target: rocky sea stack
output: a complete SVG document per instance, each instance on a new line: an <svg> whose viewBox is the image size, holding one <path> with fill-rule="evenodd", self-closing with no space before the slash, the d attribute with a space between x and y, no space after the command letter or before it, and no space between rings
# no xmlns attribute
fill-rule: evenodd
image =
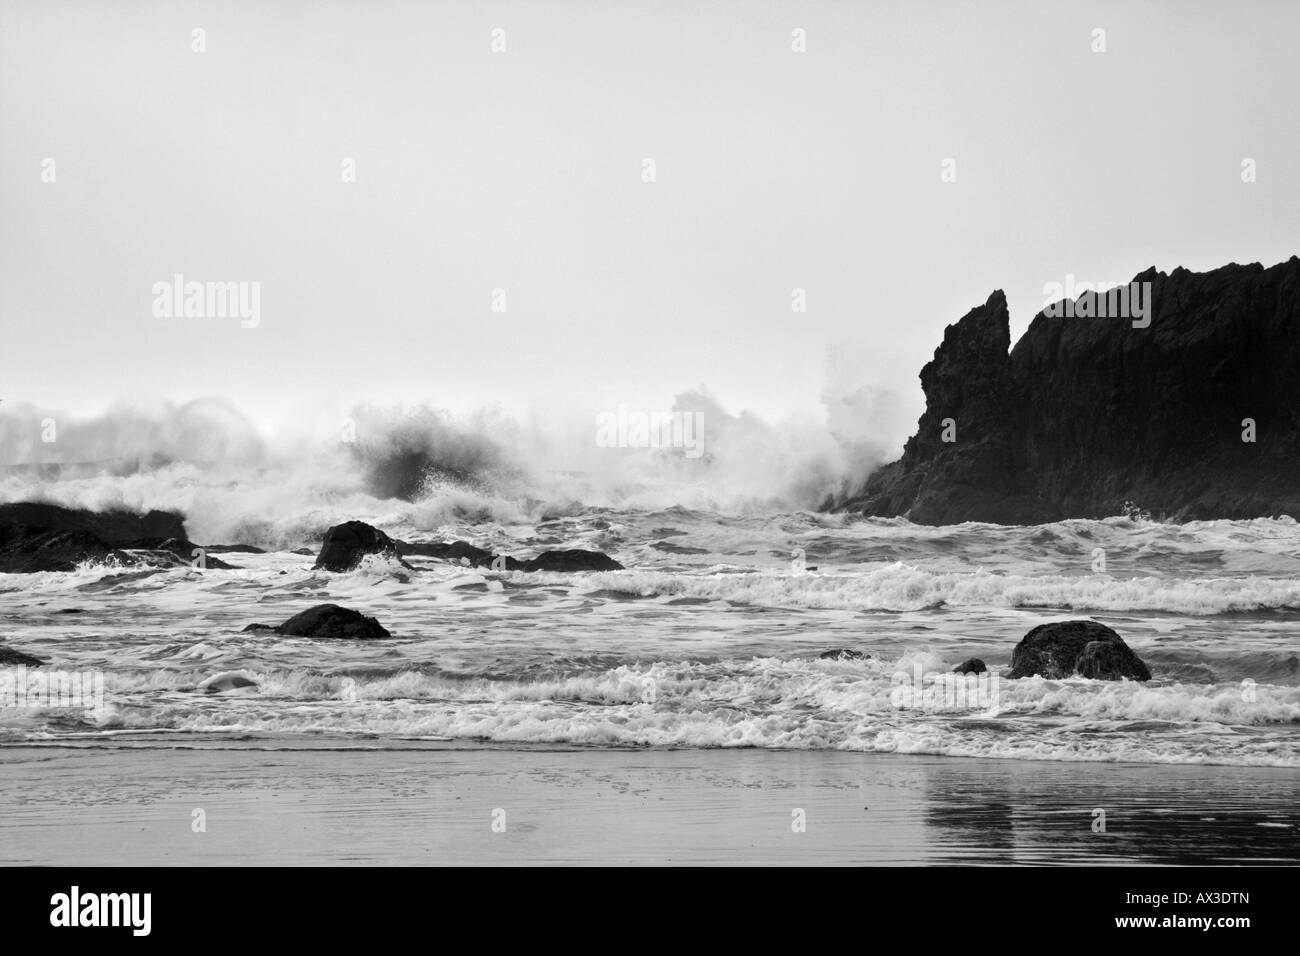
<svg viewBox="0 0 1300 956"><path fill-rule="evenodd" d="M1128 501L1165 520L1237 519L1300 514L1300 265L1295 257L1272 267L1232 264L1205 273L1144 271L1132 281L1149 284L1145 318L1096 317L1098 295L1085 292L1064 316L1040 313L1011 350L1007 302L1000 290L947 329L942 343L920 374L927 406L900 459L875 471L862 487L849 489L826 507L874 516L905 516L917 523L936 525L973 521L1026 524L1117 515Z"/></svg>

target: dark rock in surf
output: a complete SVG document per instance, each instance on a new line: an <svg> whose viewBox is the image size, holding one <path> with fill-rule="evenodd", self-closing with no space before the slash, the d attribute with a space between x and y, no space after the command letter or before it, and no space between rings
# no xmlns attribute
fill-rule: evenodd
<svg viewBox="0 0 1300 956"><path fill-rule="evenodd" d="M155 557L161 559L161 563L167 564L169 556L177 559L174 566L187 565L201 569L234 570L238 568L214 556L209 549L199 547L184 539L169 539L148 545L148 550L153 552Z"/></svg>
<svg viewBox="0 0 1300 956"><path fill-rule="evenodd" d="M837 650L829 650L824 652L819 655L819 659L828 660L860 660L869 659L872 655L850 649L841 649Z"/></svg>
<svg viewBox="0 0 1300 956"><path fill-rule="evenodd" d="M534 558L525 560L500 555L464 542L436 542L410 543L398 541L395 544L399 555L432 557L458 564L481 568L492 568L498 556L503 558L504 570L515 571L559 571L566 572L623 570L623 565L601 552L576 549L545 551Z"/></svg>
<svg viewBox="0 0 1300 956"><path fill-rule="evenodd" d="M1031 630L1014 649L1008 678L1021 678L1039 676L1051 679L1061 679L1076 675L1098 680L1150 680L1151 674L1147 666L1113 629L1094 621L1077 620L1039 625Z"/></svg>
<svg viewBox="0 0 1300 956"><path fill-rule="evenodd" d="M578 549L568 549L542 552L535 558L522 562L521 569L527 571L559 571L563 572L624 570L623 565L601 552Z"/></svg>
<svg viewBox="0 0 1300 956"><path fill-rule="evenodd" d="M16 666L39 667L46 663L43 659L0 644L0 666Z"/></svg>
<svg viewBox="0 0 1300 956"><path fill-rule="evenodd" d="M125 567L141 565L172 567L192 564L197 546L187 539L182 516L173 512L153 511L143 515L125 511L94 512L42 503L23 502L0 505L0 573L29 573L48 571L69 572L84 562L103 563L111 561ZM205 563L207 568L228 569L232 566L210 556Z"/></svg>
<svg viewBox="0 0 1300 956"><path fill-rule="evenodd" d="M707 549L678 545L671 542L663 541L651 542L650 547L656 550L667 553L685 555L691 555L706 554L710 553Z"/></svg>
<svg viewBox="0 0 1300 956"><path fill-rule="evenodd" d="M589 591L584 596L591 599L624 602L650 600L658 596L653 592L643 592L605 588Z"/></svg>
<svg viewBox="0 0 1300 956"><path fill-rule="evenodd" d="M12 525L0 529L0 573L70 572L76 570L77 566L87 561L102 564L114 559L120 565L134 564L133 559L123 551L112 547L90 532L83 530L55 530Z"/></svg>
<svg viewBox="0 0 1300 956"><path fill-rule="evenodd" d="M183 516L175 512L151 511L143 515L123 510L96 512L37 502L20 502L0 505L0 526L21 526L51 530L88 532L107 544L130 547L132 542L147 540L186 539Z"/></svg>
<svg viewBox="0 0 1300 956"><path fill-rule="evenodd" d="M385 533L361 521L351 521L331 527L327 532L313 568L336 572L346 572L354 570L366 555L374 554L400 562L396 543Z"/></svg>
<svg viewBox="0 0 1300 956"><path fill-rule="evenodd" d="M1083 677L1096 680L1112 680L1127 679L1141 681L1150 680L1151 675L1148 667L1121 639L1116 642L1096 640L1085 645L1080 653L1075 665L1076 672Z"/></svg>
<svg viewBox="0 0 1300 956"><path fill-rule="evenodd" d="M438 542L412 543L397 541L396 546L400 555L405 556L412 555L436 558L458 564L464 564L477 567L489 566L494 556L491 552L464 542ZM508 570L515 570L518 562L508 557Z"/></svg>
<svg viewBox="0 0 1300 956"><path fill-rule="evenodd" d="M1006 297L1000 290L945 330L943 340L919 375L927 406L900 458L870 474L865 484L825 503L825 507L876 516L905 516L915 523L934 525L978 521L1026 525L1145 511L1168 520L1237 519L1300 514L1300 485L1294 480L1300 456L1300 335L1300 257L1269 267L1231 264L1202 274L1178 268L1167 274L1149 268L1132 281L1150 283L1143 328L1112 312L1109 297L1088 291L1078 299L1094 316L1105 299L1110 318L1040 312L1012 350ZM1247 418L1253 441L1242 440Z"/></svg>
<svg viewBox="0 0 1300 956"><path fill-rule="evenodd" d="M252 624L244 628L244 632L270 630L286 636L357 640L381 639L393 636L374 618L363 615L356 611L332 604L317 605L296 615L276 627L260 624Z"/></svg>
<svg viewBox="0 0 1300 956"><path fill-rule="evenodd" d="M987 671L987 666L981 659L975 658L971 658L963 662L953 669L952 673L963 674L969 674L967 673L980 674Z"/></svg>

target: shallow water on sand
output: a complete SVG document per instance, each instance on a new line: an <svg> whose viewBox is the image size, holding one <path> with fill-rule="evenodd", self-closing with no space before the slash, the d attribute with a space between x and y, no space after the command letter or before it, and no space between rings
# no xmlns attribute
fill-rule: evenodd
<svg viewBox="0 0 1300 956"><path fill-rule="evenodd" d="M723 861L752 864L1259 864L1300 862L1297 771L1254 768L1106 765L769 750L719 751L476 747L468 750L442 743L362 744L343 750L319 740L283 741L288 750L207 738L174 750L166 740L120 740L109 746L13 746L0 748L0 864L102 865L377 864L685 864Z"/></svg>

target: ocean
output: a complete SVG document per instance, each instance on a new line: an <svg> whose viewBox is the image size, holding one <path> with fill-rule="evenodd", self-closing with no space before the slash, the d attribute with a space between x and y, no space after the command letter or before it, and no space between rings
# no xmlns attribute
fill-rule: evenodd
<svg viewBox="0 0 1300 956"><path fill-rule="evenodd" d="M375 557L346 575L312 570L312 557L287 550L220 555L239 570L80 567L75 573L0 575L0 621L7 644L49 659L52 670L102 673L105 705L91 712L60 707L0 710L0 740L32 743L150 738L174 747L193 737L255 739L276 747L304 734L317 739L563 744L585 747L765 748L1025 759L1300 767L1300 526L1290 519L1164 524L1132 518L1068 521L1035 527L921 527L905 521L802 512L737 516L682 508L631 510L580 507L527 522L457 521L430 528L414 523L419 507L387 503L385 513L356 515L405 540L466 540L499 553L525 555L551 547L607 551L626 571L567 573L495 572L409 556L410 569ZM982 658L994 674L1006 669L1016 642L1039 622L1092 617L1116 629L1152 668L1150 683L999 678L976 699L900 699L899 688L933 681L967 658ZM250 623L274 624L321 602L340 604L376 618L395 636L376 642L333 642L242 631ZM251 685L221 690L211 685L221 677L240 676Z"/></svg>

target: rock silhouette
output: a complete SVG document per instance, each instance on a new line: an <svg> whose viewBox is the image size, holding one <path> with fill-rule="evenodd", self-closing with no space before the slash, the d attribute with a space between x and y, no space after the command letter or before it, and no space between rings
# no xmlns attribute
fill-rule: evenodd
<svg viewBox="0 0 1300 956"><path fill-rule="evenodd" d="M1062 679L1075 675L1100 680L1150 680L1151 675L1148 667L1114 630L1095 621L1076 620L1044 624L1031 629L1015 648L1008 677L1017 678L1039 676L1051 679Z"/></svg>
<svg viewBox="0 0 1300 956"><path fill-rule="evenodd" d="M288 636L362 640L386 638L393 636L375 618L366 616L356 611L333 604L325 604L312 607L290 618L278 626L251 624L244 628L244 632L269 630Z"/></svg>
<svg viewBox="0 0 1300 956"><path fill-rule="evenodd" d="M40 667L46 662L42 659L4 645L0 645L0 666L9 667L23 666L32 667Z"/></svg>
<svg viewBox="0 0 1300 956"><path fill-rule="evenodd" d="M42 503L23 502L0 505L0 573L30 573L44 571L71 571L85 561L103 562L112 558L124 566L146 564L166 567L191 564L196 547L186 536L183 517L175 512L151 511L143 515L125 511L96 512ZM230 565L210 555L205 557L204 567L216 569L231 569Z"/></svg>
<svg viewBox="0 0 1300 956"><path fill-rule="evenodd" d="M1140 329L1129 318L1038 315L1011 351L1005 294L999 290L945 331L942 342L920 374L927 406L900 459L877 470L864 483L824 506L874 516L905 516L917 523L935 525L973 521L1026 524L1117 515L1136 508L1166 520L1239 519L1300 513L1300 308L1300 258L1271 266L1230 264L1206 273L1144 271L1132 281L1149 283L1149 326ZM1086 293L1077 300L1096 312L1097 293Z"/></svg>
<svg viewBox="0 0 1300 956"><path fill-rule="evenodd" d="M313 568L336 572L353 571L366 555L374 554L400 561L396 542L385 533L362 521L353 520L328 528Z"/></svg>

